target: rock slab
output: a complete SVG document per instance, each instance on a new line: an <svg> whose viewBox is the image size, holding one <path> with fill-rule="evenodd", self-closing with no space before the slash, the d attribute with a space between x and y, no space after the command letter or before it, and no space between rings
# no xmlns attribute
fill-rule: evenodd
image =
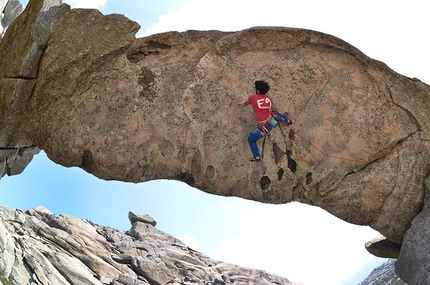
<svg viewBox="0 0 430 285"><path fill-rule="evenodd" d="M387 258L396 259L399 257L401 246L401 244L396 243L389 240L385 237L380 237L366 243L365 246L368 251L375 256L383 258Z"/></svg>
<svg viewBox="0 0 430 285"><path fill-rule="evenodd" d="M189 248L179 240L147 223L135 222L128 232L121 232L110 227L96 224L66 214L54 215L47 208L39 207L25 211L9 209L0 205L0 245L3 250L0 253L0 272L4 273L4 278L16 284L86 284L100 285L104 284L117 285L172 285L199 284L203 285L242 284L292 285L296 284L285 278L260 270L248 268L213 260L206 256Z"/></svg>

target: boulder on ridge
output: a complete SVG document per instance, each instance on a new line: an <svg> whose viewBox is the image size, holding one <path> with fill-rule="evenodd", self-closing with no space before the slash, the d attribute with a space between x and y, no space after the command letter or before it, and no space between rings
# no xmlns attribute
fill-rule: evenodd
<svg viewBox="0 0 430 285"><path fill-rule="evenodd" d="M132 225L137 222L140 222L144 223L149 224L155 227L157 223L155 220L155 219L148 215L144 215L133 213L135 212L130 211L128 214L128 217Z"/></svg>

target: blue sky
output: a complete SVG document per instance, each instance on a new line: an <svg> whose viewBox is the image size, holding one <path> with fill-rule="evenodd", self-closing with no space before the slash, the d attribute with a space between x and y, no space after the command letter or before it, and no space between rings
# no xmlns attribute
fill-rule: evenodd
<svg viewBox="0 0 430 285"><path fill-rule="evenodd" d="M367 227L350 225L315 207L294 203L283 205L268 205L236 198L219 197L207 194L179 182L167 181L158 181L136 184L100 180L78 168L65 168L50 161L42 151L31 163L21 175L3 178L0 182L0 203L8 207L27 209L42 205L56 214L65 213L123 230L129 229L128 211L151 215L158 221L158 228L182 240L199 251L216 259L262 269L281 275L304 285L348 285L360 283L373 268L385 261L368 254L364 248L365 242L380 235ZM280 0L250 1L218 0L156 0L80 0L74 1L65 1L74 7L99 8L104 14L117 13L124 14L142 26L139 36L172 30L184 31L188 29L233 31L256 26L282 26L312 29L336 36L350 43L372 58L382 61L396 71L407 76L420 78L424 82L430 83L429 58L430 43L427 38L430 21L427 14L427 0L405 2L397 0L364 0L359 2L306 0L300 1Z"/></svg>

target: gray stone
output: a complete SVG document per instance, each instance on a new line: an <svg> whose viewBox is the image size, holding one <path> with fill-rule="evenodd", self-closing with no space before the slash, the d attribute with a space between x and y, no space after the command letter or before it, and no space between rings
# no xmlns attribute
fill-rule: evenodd
<svg viewBox="0 0 430 285"><path fill-rule="evenodd" d="M40 149L35 146L29 146L31 147L26 147L18 149L17 155L15 156L13 161L9 164L9 171L6 173L9 175L16 175L22 173L27 165L30 163L34 156L40 152Z"/></svg>
<svg viewBox="0 0 430 285"><path fill-rule="evenodd" d="M375 256L383 258L390 258L397 259L399 256L400 252L401 244L396 243L391 241L385 237L380 237L366 243L365 247L369 252Z"/></svg>
<svg viewBox="0 0 430 285"><path fill-rule="evenodd" d="M395 265L397 275L408 284L413 285L430 284L430 245L429 241L430 231L430 175L426 181L426 196L425 205L423 209L412 222L412 225L406 233L402 246L399 257Z"/></svg>
<svg viewBox="0 0 430 285"><path fill-rule="evenodd" d="M12 158L16 157L17 153L18 153L18 149L2 149L4 150L0 150L0 178L4 176L5 174L9 172L9 164L12 159Z"/></svg>
<svg viewBox="0 0 430 285"><path fill-rule="evenodd" d="M17 161L13 161L6 166L0 158L0 177L21 173L25 167L32 159L31 151L35 155L39 150L31 140L20 138L19 129L24 130L22 124L28 124L23 117L28 115L28 104L35 86L39 64L56 19L68 6L64 6L60 10L61 0L36 0L30 1L25 12L19 14L21 5L19 1L12 1L0 2L9 16L2 20L12 22L0 43L0 129L0 149L13 150L19 154ZM22 114L21 118L15 117L16 113Z"/></svg>
<svg viewBox="0 0 430 285"><path fill-rule="evenodd" d="M132 225L133 224L136 222L142 222L148 224L149 224L155 227L157 223L151 216L147 215L135 214L134 212L130 211L129 210L128 217L130 221Z"/></svg>
<svg viewBox="0 0 430 285"><path fill-rule="evenodd" d="M3 26L3 19L5 15L4 14L4 9L7 4L8 0L0 0L0 42L3 35L5 28L5 26Z"/></svg>
<svg viewBox="0 0 430 285"><path fill-rule="evenodd" d="M4 28L8 27L12 22L14 20L18 17L23 10L24 8L22 4L19 0L9 0L4 8L3 12L4 14L3 19L1 19L1 26ZM2 6L0 3L0 7Z"/></svg>
<svg viewBox="0 0 430 285"><path fill-rule="evenodd" d="M167 284L175 279L172 273L166 265L165 261L160 260L160 259L153 256L148 256L144 257L142 256L138 256L132 260L131 264L131 268L138 274L144 277L150 284L159 285Z"/></svg>
<svg viewBox="0 0 430 285"><path fill-rule="evenodd" d="M27 211L13 210L0 206L0 248L0 272L15 284L83 284L100 285L105 284L128 285L160 284L267 284L292 285L296 284L287 279L255 269L251 269L216 261L179 243L177 239L147 224L136 222L128 234L109 227L95 224L64 214L57 216L44 207L38 207ZM131 231L138 239L131 237ZM213 283L216 279L218 283Z"/></svg>
<svg viewBox="0 0 430 285"><path fill-rule="evenodd" d="M55 23L59 16L70 8L66 5L60 10L62 0L33 0L28 3L27 7L8 28L0 45L0 78L12 78L33 79L37 78L37 74L41 57L46 47L47 41L51 34Z"/></svg>

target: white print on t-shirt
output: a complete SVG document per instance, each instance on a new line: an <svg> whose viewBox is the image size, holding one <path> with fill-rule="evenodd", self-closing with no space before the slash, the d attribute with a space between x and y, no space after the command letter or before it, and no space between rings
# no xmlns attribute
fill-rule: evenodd
<svg viewBox="0 0 430 285"><path fill-rule="evenodd" d="M266 99L259 99L257 100L257 104L260 109L270 109L271 107L271 100L268 98L264 98ZM269 104L268 106L264 106L263 104Z"/></svg>

